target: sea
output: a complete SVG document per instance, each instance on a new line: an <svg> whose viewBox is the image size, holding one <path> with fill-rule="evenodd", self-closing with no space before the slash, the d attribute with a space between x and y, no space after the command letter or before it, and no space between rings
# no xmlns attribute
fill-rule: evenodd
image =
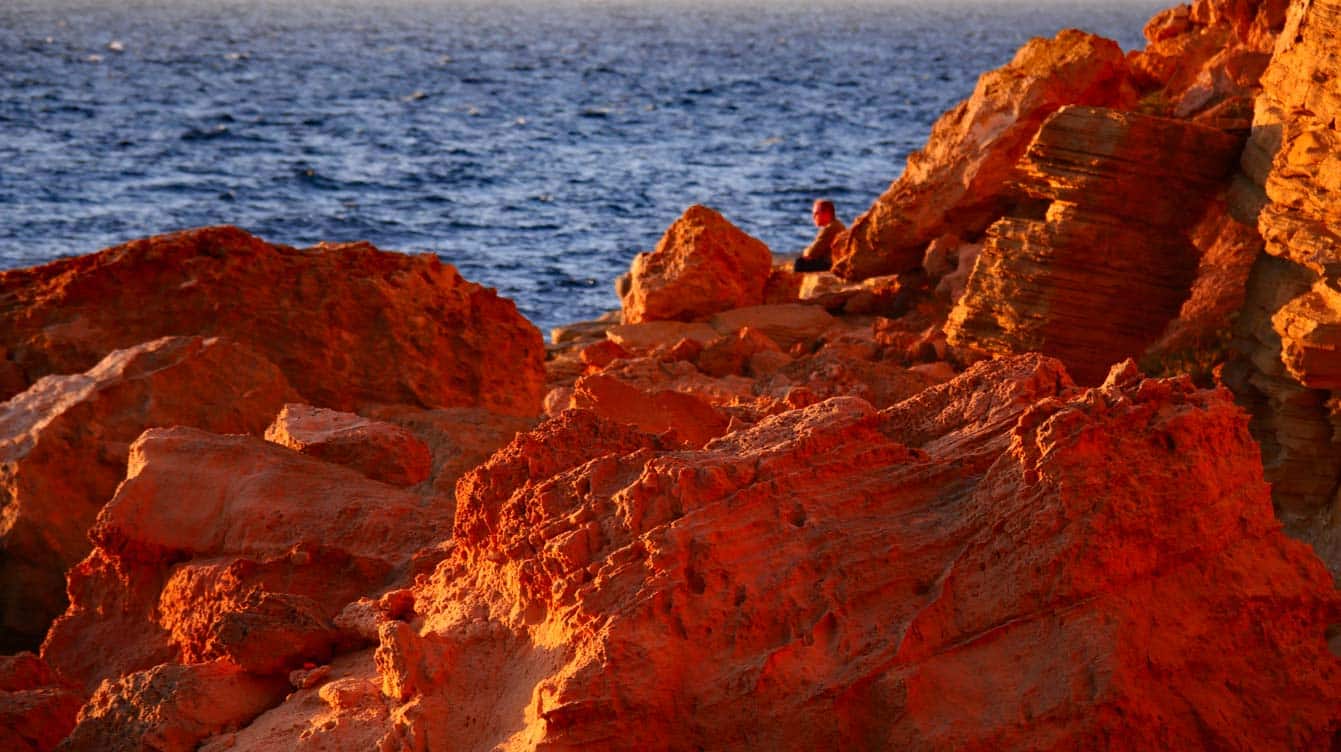
<svg viewBox="0 0 1341 752"><path fill-rule="evenodd" d="M1144 47L1140 29L1168 0L884 0L672 0L664 3L623 0L209 0L0 0L0 269L33 265L151 235L204 225L235 224L271 242L292 245L365 240L387 250L434 253L473 280L497 289L543 330L618 308L612 281L692 203L711 205L777 253L796 252L813 236L808 209L816 197L832 198L846 221L868 206L901 172L908 154L924 145L936 117L970 94L979 74L1004 64L1026 40L1074 26L1115 40L1126 50Z"/></svg>

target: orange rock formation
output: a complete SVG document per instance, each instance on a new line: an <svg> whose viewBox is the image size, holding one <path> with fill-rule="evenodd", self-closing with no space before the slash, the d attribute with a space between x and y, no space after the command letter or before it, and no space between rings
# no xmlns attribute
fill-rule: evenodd
<svg viewBox="0 0 1341 752"><path fill-rule="evenodd" d="M903 173L877 201L834 242L834 272L843 277L857 279L907 271L920 265L928 242L953 231L962 237L981 233L1016 202L1009 188L1018 161L1043 120L1065 104L1128 107L1134 104L1137 96L1125 58L1116 43L1075 30L1064 30L1051 40L1033 39L1004 67L982 75L972 96L942 116L933 127L927 146L910 156Z"/></svg>
<svg viewBox="0 0 1341 752"><path fill-rule="evenodd" d="M86 532L125 474L129 444L147 428L160 425L193 426L212 431L259 434L283 402L296 396L278 369L253 351L225 340L194 337L169 337L111 353L87 373L45 377L0 406L0 617L0 646L7 650L36 649L52 620L66 608L65 572L90 551Z"/></svg>
<svg viewBox="0 0 1341 752"><path fill-rule="evenodd" d="M963 296L950 316L946 331L950 343L994 353L1037 351L1059 357L1083 383L1098 383L1111 363L1142 353L1178 314L1192 284L1199 259L1188 233L1233 173L1243 138L1191 122L1084 107L1065 107L1052 116L1040 127L1023 160L1021 181L1032 196L1052 201L1041 218L1009 217L992 224Z"/></svg>
<svg viewBox="0 0 1341 752"><path fill-rule="evenodd" d="M1240 197L1239 211L1255 218L1267 248L1251 272L1247 301L1235 325L1235 345L1244 357L1227 368L1226 380L1254 413L1253 425L1279 514L1288 532L1312 543L1337 576L1341 577L1341 452L1337 392L1341 387L1341 366L1335 354L1341 342L1341 298L1337 273L1341 255L1341 91L1335 83L1341 79L1341 4L1334 0L1293 3L1272 60L1262 79L1263 93L1256 101L1253 134L1242 160L1242 168L1261 193Z"/></svg>
<svg viewBox="0 0 1341 752"><path fill-rule="evenodd" d="M772 260L767 246L742 231L715 211L696 204L690 207L666 232L652 252L637 255L631 267L629 289L622 302L624 317L630 323L661 320L686 320L728 309L761 303Z"/></svg>
<svg viewBox="0 0 1341 752"><path fill-rule="evenodd" d="M1146 50L1123 57L1114 44L1073 30L1029 45L937 124L927 147L848 234L838 276L772 271L767 249L710 209L692 206L632 268L618 313L555 331L542 369L538 335L510 306L429 257L409 258L358 245L281 249L226 227L155 238L42 268L0 274L0 510L6 626L35 637L63 570L70 600L35 654L0 657L0 740L17 750L155 750L1046 749L1332 749L1341 731L1339 551L1341 283L1337 279L1341 0L1254 0L1199 0L1151 19ZM1131 357L1167 377L1145 378Z"/></svg>
<svg viewBox="0 0 1341 752"><path fill-rule="evenodd" d="M215 227L140 240L98 253L24 270L0 272L0 352L7 375L0 376L1 398L8 398L45 374L83 372L111 351L167 335L219 335L247 346L277 365L305 400L316 406L348 410L380 404L405 404L426 407L481 406L505 413L534 415L541 402L543 345L539 332L493 291L468 282L435 257L385 253L365 244L322 245L304 250L271 245L233 227Z"/></svg>

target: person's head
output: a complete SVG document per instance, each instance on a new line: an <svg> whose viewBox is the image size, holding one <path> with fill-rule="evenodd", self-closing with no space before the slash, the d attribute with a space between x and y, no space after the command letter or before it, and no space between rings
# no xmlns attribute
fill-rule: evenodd
<svg viewBox="0 0 1341 752"><path fill-rule="evenodd" d="M835 217L835 208L832 200L820 199L814 202L812 209L812 219L816 227L824 227L831 223Z"/></svg>

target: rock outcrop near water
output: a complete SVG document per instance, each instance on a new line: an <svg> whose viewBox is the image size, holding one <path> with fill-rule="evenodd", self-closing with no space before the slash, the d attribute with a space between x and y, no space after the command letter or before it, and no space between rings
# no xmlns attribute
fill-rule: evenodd
<svg viewBox="0 0 1341 752"><path fill-rule="evenodd" d="M1032 351L1058 356L1077 379L1092 385L1102 379L1108 364L1141 354L1178 314L1194 279L1199 257L1189 233L1234 172L1243 138L1191 122L1085 107L1065 107L1044 121L1022 159L1020 180L1029 195L1050 201L1041 218L1007 217L991 225L964 294L950 316L946 331L950 343L997 354Z"/></svg>
<svg viewBox="0 0 1341 752"><path fill-rule="evenodd" d="M666 232L652 252L640 254L633 261L629 276L629 289L621 295L624 319L630 323L663 320L690 320L729 309L762 303L771 264L771 255L766 245L743 232L715 210L694 204Z"/></svg>
<svg viewBox="0 0 1341 752"><path fill-rule="evenodd" d="M289 250L225 227L155 238L37 269L0 274L0 385L4 613L11 646L40 649L0 658L0 737L17 750L114 750L1087 749L1333 749L1341 735L1341 535L1337 535L1341 288L1337 276L1341 3L1328 0L1203 0L1158 14L1147 27L1148 49L1124 57L1114 44L1073 30L1031 44L937 124L927 147L847 237L839 275L796 275L714 209L693 205L632 268L618 313L553 331L548 349L512 306L434 259L385 253L362 244Z"/></svg>
<svg viewBox="0 0 1341 752"><path fill-rule="evenodd" d="M965 239L978 235L1016 203L1017 197L1009 190L1019 160L1044 119L1063 106L1074 104L1130 108L1138 98L1127 61L1115 42L1074 30L1065 30L1051 40L1033 39L1007 65L982 76L972 96L945 114L934 125L927 146L910 156L902 176L834 242L834 271L843 278L858 279L906 271L920 266L927 243L949 233Z"/></svg>
<svg viewBox="0 0 1341 752"><path fill-rule="evenodd" d="M11 397L47 373L82 373L109 352L167 335L220 336L249 347L279 367L300 395L312 405L344 410L391 404L437 407L480 406L511 414L533 414L541 402L543 343L533 326L495 292L464 280L453 268L428 255L410 256L379 251L366 243L323 245L304 250L272 245L233 227L214 227L139 240L103 252L0 275L0 396Z"/></svg>

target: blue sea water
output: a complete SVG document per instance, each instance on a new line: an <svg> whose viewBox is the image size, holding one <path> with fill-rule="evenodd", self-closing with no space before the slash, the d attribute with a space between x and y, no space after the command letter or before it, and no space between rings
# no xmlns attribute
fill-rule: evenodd
<svg viewBox="0 0 1341 752"><path fill-rule="evenodd" d="M349 0L0 0L0 268L30 265L152 234L210 224L233 223L278 244L367 240L384 249L436 253L471 279L497 288L543 328L618 307L611 281L691 203L712 205L777 252L797 250L810 239L809 205L814 196L831 196L846 220L866 207L900 173L907 155L924 144L934 118L970 93L979 73L1004 64L1025 40L1074 26L1115 39L1127 50L1142 46L1140 27L1168 0L941 0L822 0L818 2L569 0L400 0L360 3Z"/></svg>

